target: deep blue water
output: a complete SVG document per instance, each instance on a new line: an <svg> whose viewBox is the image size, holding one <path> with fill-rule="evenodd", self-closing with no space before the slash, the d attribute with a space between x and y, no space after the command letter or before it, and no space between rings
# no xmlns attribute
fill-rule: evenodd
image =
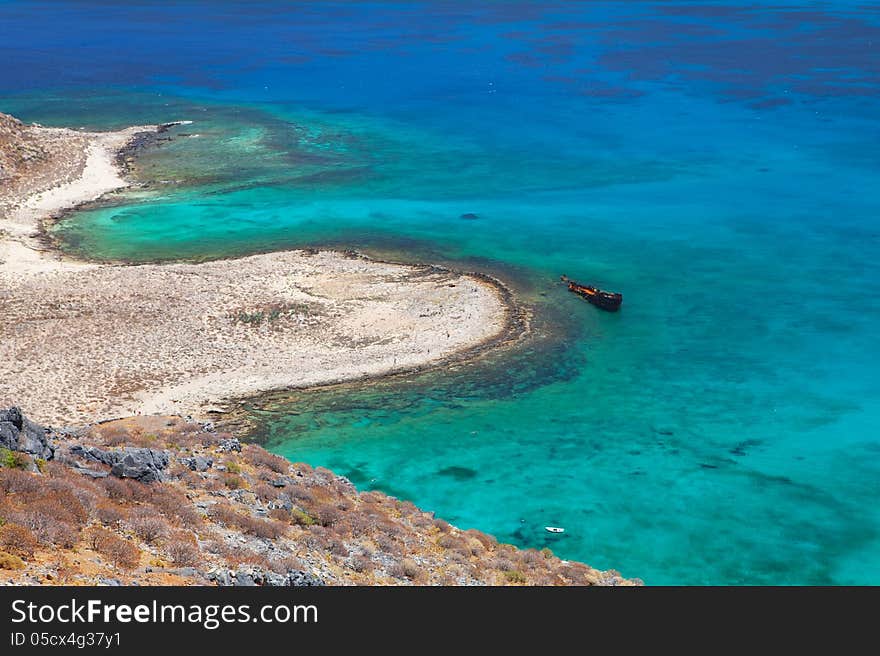
<svg viewBox="0 0 880 656"><path fill-rule="evenodd" d="M654 583L880 583L880 336L880 226L880 10L866 2L778 3L767 9L739 3L633 2L205 3L146 4L0 2L0 110L47 124L111 128L144 121L194 120L186 135L141 158L141 176L161 183L150 192L129 194L109 207L78 213L56 232L68 250L90 257L138 259L208 257L309 244L331 244L488 269L509 280L537 313L536 337L524 347L468 367L382 384L294 396L261 416L261 434L277 452L346 474L362 489L378 488L412 501L463 527L474 526L523 546L549 546L559 554ZM624 292L621 314L604 314L562 291L556 282L560 273ZM542 531L549 524L567 527L561 539Z"/></svg>

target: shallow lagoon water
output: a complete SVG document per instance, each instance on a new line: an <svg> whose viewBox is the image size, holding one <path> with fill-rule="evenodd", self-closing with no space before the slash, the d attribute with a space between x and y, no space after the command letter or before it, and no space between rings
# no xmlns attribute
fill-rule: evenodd
<svg viewBox="0 0 880 656"><path fill-rule="evenodd" d="M432 2L415 5L326 5L321 9L265 2L272 18L231 5L207 18L196 3L162 11L164 29L151 29L149 9L119 10L93 3L72 3L64 10L84 33L123 34L94 46L100 53L119 48L130 65L54 68L49 55L26 51L42 76L1 80L5 110L42 123L113 127L141 121L194 120L168 143L140 158L138 175L153 184L71 217L54 232L66 250L93 258L142 260L222 256L305 245L330 245L489 270L509 279L538 315L538 337L519 348L467 366L380 383L298 394L260 418L259 436L276 452L348 475L360 489L376 488L409 500L462 527L476 527L522 546L540 547L653 583L880 583L880 388L876 360L880 306L877 61L869 44L880 42L880 16L848 2L754 10L730 2L709 6L663 3L521 3L471 8ZM607 315L568 294L557 284L560 273L625 293L622 312ZM9 31L0 48L13 48L39 17L23 2L2 5ZM196 48L187 45L183 25L196 16L204 27ZM544 525L566 526L562 537L544 532ZM163 51L161 60L143 56L146 46ZM52 34L62 48L70 37Z"/></svg>

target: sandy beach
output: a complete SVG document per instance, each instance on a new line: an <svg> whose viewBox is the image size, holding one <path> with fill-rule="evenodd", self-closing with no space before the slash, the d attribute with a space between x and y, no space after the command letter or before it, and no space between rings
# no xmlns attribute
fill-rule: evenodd
<svg viewBox="0 0 880 656"><path fill-rule="evenodd" d="M157 130L157 126L138 126L117 132L95 133L23 125L0 114L0 307L5 318L0 327L0 405L15 403L39 421L61 424L89 422L136 414L178 414L199 417L224 408L229 401L272 390L338 382L422 368L476 352L508 335L513 313L502 286L482 277L433 267L390 264L336 251L287 251L198 264L112 265L73 261L46 247L39 238L40 224L66 210L127 186L116 162L116 154L138 133Z"/></svg>

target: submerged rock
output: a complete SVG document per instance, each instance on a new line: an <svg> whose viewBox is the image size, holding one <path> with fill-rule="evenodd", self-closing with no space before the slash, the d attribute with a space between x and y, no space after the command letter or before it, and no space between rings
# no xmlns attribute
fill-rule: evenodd
<svg viewBox="0 0 880 656"><path fill-rule="evenodd" d="M49 460L54 458L55 448L49 441L47 435L50 430L27 419L18 407L11 407L6 409L0 409L0 447L28 454L34 457Z"/></svg>
<svg viewBox="0 0 880 656"><path fill-rule="evenodd" d="M460 214L460 218L464 220L476 220L480 217L475 213L469 213L471 212L467 213Z"/></svg>

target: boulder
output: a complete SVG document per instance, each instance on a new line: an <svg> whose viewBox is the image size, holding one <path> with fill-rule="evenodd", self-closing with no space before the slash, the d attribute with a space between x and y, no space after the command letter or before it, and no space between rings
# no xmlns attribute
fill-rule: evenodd
<svg viewBox="0 0 880 656"><path fill-rule="evenodd" d="M237 570L211 570L206 573L206 577L221 587L232 586L300 587L311 586L323 586L324 582L312 574L298 570L291 570L286 573L264 572L258 567L242 567Z"/></svg>
<svg viewBox="0 0 880 656"><path fill-rule="evenodd" d="M131 478L143 482L162 481L162 471L169 466L169 456L167 452L146 448L129 448L124 449L119 460L112 465L111 474L121 478Z"/></svg>
<svg viewBox="0 0 880 656"><path fill-rule="evenodd" d="M75 445L69 449L71 454L111 466L110 474L120 478L131 478L146 483L163 480L163 471L169 466L169 456L167 452L148 448L132 447L109 451L94 447L79 445Z"/></svg>
<svg viewBox="0 0 880 656"><path fill-rule="evenodd" d="M54 458L55 448L49 441L47 436L49 430L27 419L17 406L5 409L0 409L0 447L29 454L35 458L50 460Z"/></svg>
<svg viewBox="0 0 880 656"><path fill-rule="evenodd" d="M217 452L241 452L241 446L240 441L236 438L230 438L221 440L217 448Z"/></svg>
<svg viewBox="0 0 880 656"><path fill-rule="evenodd" d="M198 472L205 472L213 466L213 459L201 456L195 456L191 457L185 457L180 459L180 462L191 470Z"/></svg>
<svg viewBox="0 0 880 656"><path fill-rule="evenodd" d="M323 586L324 582L313 575L303 571L297 570L292 570L288 572L286 585L292 587Z"/></svg>

